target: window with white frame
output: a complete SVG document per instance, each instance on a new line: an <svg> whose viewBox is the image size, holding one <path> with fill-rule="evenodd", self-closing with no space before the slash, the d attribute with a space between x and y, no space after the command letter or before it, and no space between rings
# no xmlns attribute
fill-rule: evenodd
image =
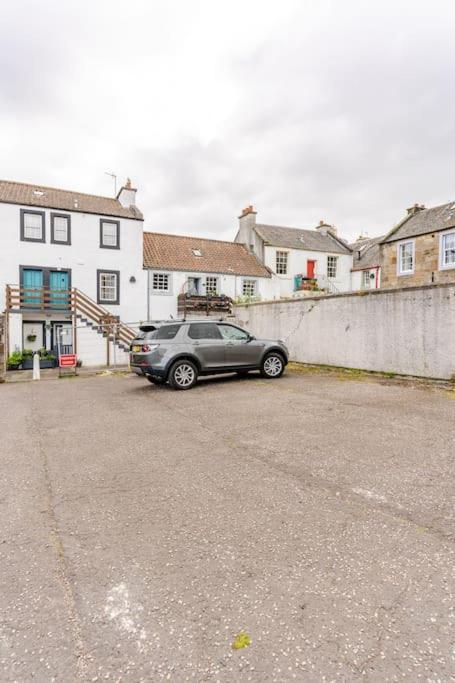
<svg viewBox="0 0 455 683"><path fill-rule="evenodd" d="M365 270L363 271L362 272L362 276L361 285L362 289L369 289L370 287L371 280L370 279L370 272L369 270Z"/></svg>
<svg viewBox="0 0 455 683"><path fill-rule="evenodd" d="M44 229L45 213L40 211L25 210L21 210L21 240L26 241L45 242L45 231Z"/></svg>
<svg viewBox="0 0 455 683"><path fill-rule="evenodd" d="M170 293L171 281L170 273L153 272L152 277L152 291L156 293Z"/></svg>
<svg viewBox="0 0 455 683"><path fill-rule="evenodd" d="M105 248L116 249L120 248L120 221L110 221L101 219L100 224L100 247Z"/></svg>
<svg viewBox="0 0 455 683"><path fill-rule="evenodd" d="M207 276L206 279L206 294L212 296L217 295L218 293L218 278L214 276Z"/></svg>
<svg viewBox="0 0 455 683"><path fill-rule="evenodd" d="M330 278L336 278L337 274L337 269L338 257L329 255L327 258L327 277Z"/></svg>
<svg viewBox="0 0 455 683"><path fill-rule="evenodd" d="M113 304L119 304L119 271L104 271L98 270L98 303Z"/></svg>
<svg viewBox="0 0 455 683"><path fill-rule="evenodd" d="M415 250L415 244L412 240L398 245L397 266L398 271L398 275L410 274L414 272Z"/></svg>
<svg viewBox="0 0 455 683"><path fill-rule="evenodd" d="M440 248L440 252L441 256L440 260L441 268L455 268L455 232L448 233L441 234Z"/></svg>
<svg viewBox="0 0 455 683"><path fill-rule="evenodd" d="M276 251L276 273L279 274L286 275L288 271L288 252L284 251Z"/></svg>
<svg viewBox="0 0 455 683"><path fill-rule="evenodd" d="M70 216L68 215L59 214L51 213L51 243L70 244Z"/></svg>
<svg viewBox="0 0 455 683"><path fill-rule="evenodd" d="M252 279L244 279L242 285L242 294L245 296L251 297L256 296L257 288L257 281Z"/></svg>

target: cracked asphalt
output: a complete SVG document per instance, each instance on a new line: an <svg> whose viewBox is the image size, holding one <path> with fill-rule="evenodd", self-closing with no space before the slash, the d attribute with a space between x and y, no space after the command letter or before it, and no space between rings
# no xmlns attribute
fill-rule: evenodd
<svg viewBox="0 0 455 683"><path fill-rule="evenodd" d="M1 385L0 390L0 562L0 680L5 681L309 681L455 681L455 544L455 401L449 392L375 381L344 380L332 375L287 373L281 380L229 377L206 379L190 392L174 392L166 387L156 387L135 376L107 376ZM234 639L244 631L252 641L247 648L233 650Z"/></svg>

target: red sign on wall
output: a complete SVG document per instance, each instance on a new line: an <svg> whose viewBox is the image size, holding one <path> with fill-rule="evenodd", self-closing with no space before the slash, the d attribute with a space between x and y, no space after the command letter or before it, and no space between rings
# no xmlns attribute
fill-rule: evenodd
<svg viewBox="0 0 455 683"><path fill-rule="evenodd" d="M75 367L77 362L77 358L76 354L64 354L60 356L59 363L60 367Z"/></svg>

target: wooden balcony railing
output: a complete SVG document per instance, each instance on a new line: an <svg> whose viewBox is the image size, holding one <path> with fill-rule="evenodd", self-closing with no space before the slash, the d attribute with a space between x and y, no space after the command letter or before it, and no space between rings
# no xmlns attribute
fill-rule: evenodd
<svg viewBox="0 0 455 683"><path fill-rule="evenodd" d="M18 285L6 285L6 312L23 311L65 311L84 317L103 331L111 338L128 345L136 335L135 331L120 321L119 317L114 315L109 311L98 304L85 294L76 288L65 290L53 290L45 288L25 288Z"/></svg>

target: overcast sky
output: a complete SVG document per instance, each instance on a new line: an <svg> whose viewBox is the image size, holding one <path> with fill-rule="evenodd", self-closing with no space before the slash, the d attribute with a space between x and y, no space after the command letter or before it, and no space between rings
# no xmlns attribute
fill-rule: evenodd
<svg viewBox="0 0 455 683"><path fill-rule="evenodd" d="M16 1L2 4L0 28L0 177L98 194L113 194L113 182L104 171L117 172L120 183L129 175L138 189L137 202L145 216L146 229L230 239L235 235L240 208L253 202L260 222L312 228L321 218L337 226L342 235L351 239L363 231L373 235L384 233L402 217L406 207L417 201L430 205L455 200L455 1L359 0L142 0Z"/></svg>

